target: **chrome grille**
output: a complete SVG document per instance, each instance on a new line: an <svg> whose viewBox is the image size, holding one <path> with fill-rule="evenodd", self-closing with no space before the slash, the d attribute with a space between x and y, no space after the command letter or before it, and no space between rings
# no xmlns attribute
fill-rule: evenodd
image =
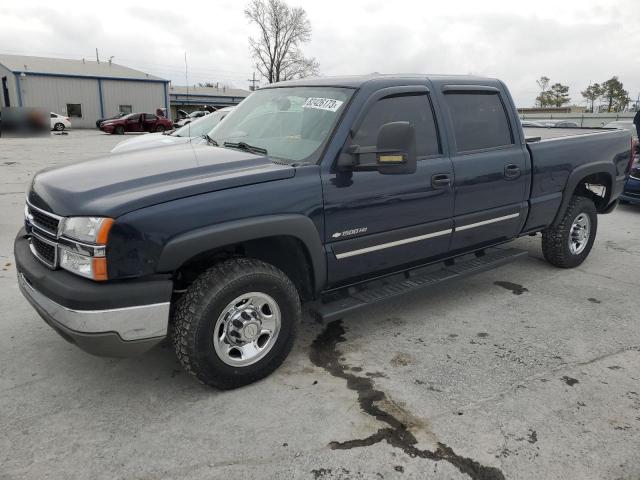
<svg viewBox="0 0 640 480"><path fill-rule="evenodd" d="M53 269L57 268L58 258L58 247L57 240L60 223L63 218L34 206L27 202L25 213L27 230L30 235L30 248L34 256L48 267Z"/></svg>
<svg viewBox="0 0 640 480"><path fill-rule="evenodd" d="M30 241L31 250L35 257L50 268L56 268L57 264L57 245L53 242L51 242L37 235L32 234Z"/></svg>
<svg viewBox="0 0 640 480"><path fill-rule="evenodd" d="M54 237L58 237L58 231L60 223L60 217L28 204L27 206L30 224L37 228Z"/></svg>

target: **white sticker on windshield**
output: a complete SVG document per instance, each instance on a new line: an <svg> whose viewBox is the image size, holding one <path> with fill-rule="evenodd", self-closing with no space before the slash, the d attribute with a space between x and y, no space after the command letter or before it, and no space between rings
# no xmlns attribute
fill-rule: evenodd
<svg viewBox="0 0 640 480"><path fill-rule="evenodd" d="M333 99L325 98L309 97L303 105L303 108L310 108L330 111L335 112L339 109L344 102Z"/></svg>

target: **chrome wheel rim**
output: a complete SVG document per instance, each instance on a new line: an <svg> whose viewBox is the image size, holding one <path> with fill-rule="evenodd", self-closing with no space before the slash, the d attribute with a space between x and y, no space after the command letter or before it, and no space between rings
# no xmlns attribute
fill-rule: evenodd
<svg viewBox="0 0 640 480"><path fill-rule="evenodd" d="M213 342L215 351L219 358L225 363L232 366L241 367L250 365L259 361L271 350L277 339L281 326L281 313L277 303L271 296L261 292L250 292L239 296L229 303L223 310L216 322L213 333Z"/></svg>
<svg viewBox="0 0 640 480"><path fill-rule="evenodd" d="M591 223L588 215L584 213L580 213L574 220L571 227L569 237L569 250L574 255L578 255L584 251L588 243L590 237Z"/></svg>

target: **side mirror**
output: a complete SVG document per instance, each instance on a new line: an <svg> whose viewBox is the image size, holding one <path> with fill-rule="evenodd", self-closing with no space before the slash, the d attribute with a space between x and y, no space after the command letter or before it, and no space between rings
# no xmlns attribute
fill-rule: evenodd
<svg viewBox="0 0 640 480"><path fill-rule="evenodd" d="M382 174L410 174L415 172L417 168L415 129L409 122L402 121L384 124L379 129L375 147L361 147L357 145L351 145L339 156L337 165L340 170L365 171L377 171Z"/></svg>
<svg viewBox="0 0 640 480"><path fill-rule="evenodd" d="M417 168L415 128L408 122L402 122L393 122L385 124L381 127L378 133L376 145L376 163L379 171L383 174L410 174L415 172Z"/></svg>

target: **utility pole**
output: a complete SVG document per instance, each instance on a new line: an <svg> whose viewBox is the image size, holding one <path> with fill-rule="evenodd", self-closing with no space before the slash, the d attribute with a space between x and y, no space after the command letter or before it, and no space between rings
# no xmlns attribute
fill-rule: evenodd
<svg viewBox="0 0 640 480"><path fill-rule="evenodd" d="M96 57L97 63L100 63L98 51L98 48L96 48Z"/></svg>
<svg viewBox="0 0 640 480"><path fill-rule="evenodd" d="M256 78L255 72L253 72L252 79L248 79L248 83L249 81L251 84L251 86L249 88L250 91L255 91L256 89L256 83L260 83L259 82Z"/></svg>

